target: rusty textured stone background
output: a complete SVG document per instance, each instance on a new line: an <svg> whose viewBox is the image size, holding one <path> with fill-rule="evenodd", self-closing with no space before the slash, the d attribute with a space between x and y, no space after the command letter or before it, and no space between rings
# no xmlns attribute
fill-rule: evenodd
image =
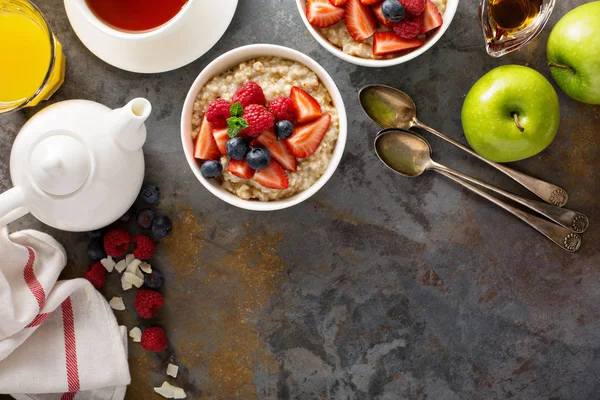
<svg viewBox="0 0 600 400"><path fill-rule="evenodd" d="M600 209L597 204L600 193L600 108L575 102L558 89L562 115L559 135L541 155L514 164L515 168L563 186L571 193L568 207L588 213L592 223L579 254L566 253L510 215L432 172L413 180L393 175L378 162L371 148L377 128L360 112L356 90L365 84L382 83L399 87L415 97L421 120L464 142L459 116L464 96L475 81L495 66L512 63L528 65L550 78L545 62L545 43L552 27L563 14L582 2L572 0L558 1L552 19L540 37L523 50L497 60L486 55L476 17L476 0L462 0L449 31L429 52L403 65L380 70L355 67L328 54L307 32L292 0L243 0L225 37L205 56L184 68L163 74L139 75L115 69L93 56L73 35L60 0L37 0L63 44L68 61L66 82L50 102L79 98L95 100L114 108L139 95L148 98L155 108L147 124L150 133L146 144L147 180L162 188L161 209L175 220L174 235L161 244L154 264L166 273L166 306L155 320L169 333L170 349L156 356L130 344L132 379L127 400L159 398L151 389L164 381L166 363L171 359L182 367L176 381L194 399L596 399L600 398ZM260 213L237 210L214 197L197 182L184 160L179 137L180 112L187 90L200 71L217 56L240 45L262 42L281 44L303 51L322 64L335 79L345 99L349 117L349 137L343 162L329 183L315 196L301 205L280 212ZM449 145L429 136L437 160L523 195L527 193L506 178ZM11 230L34 228L52 233L68 248L70 261L64 276L77 278L86 266L87 235L57 232L28 217L11 226ZM10 188L9 159L11 145L22 124L40 108L0 116L0 191ZM135 317L130 292L125 297L128 310L116 314L127 327L149 325ZM120 292L117 276L112 276L104 292L108 298Z"/></svg>

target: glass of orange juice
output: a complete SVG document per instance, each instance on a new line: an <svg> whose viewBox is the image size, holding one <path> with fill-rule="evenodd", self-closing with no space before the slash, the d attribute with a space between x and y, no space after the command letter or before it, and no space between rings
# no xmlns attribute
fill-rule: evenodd
<svg viewBox="0 0 600 400"><path fill-rule="evenodd" d="M66 62L61 45L54 35L47 21L37 7L31 2L27 0L0 0L0 114L16 110L25 107L36 106L41 100L47 100L60 86L64 80Z"/></svg>

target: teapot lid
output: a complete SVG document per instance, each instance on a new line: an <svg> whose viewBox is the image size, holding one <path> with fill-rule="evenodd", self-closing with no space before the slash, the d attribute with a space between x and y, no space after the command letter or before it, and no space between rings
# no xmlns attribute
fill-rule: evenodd
<svg viewBox="0 0 600 400"><path fill-rule="evenodd" d="M73 193L82 187L88 178L91 168L91 159L86 147L78 140L70 135L59 132L38 142L30 154L29 165L32 180L42 190L49 194L57 196L65 196Z"/></svg>

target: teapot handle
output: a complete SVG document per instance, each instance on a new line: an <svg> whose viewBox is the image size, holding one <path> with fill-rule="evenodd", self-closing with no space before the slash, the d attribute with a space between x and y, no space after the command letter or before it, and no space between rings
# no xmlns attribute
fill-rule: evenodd
<svg viewBox="0 0 600 400"><path fill-rule="evenodd" d="M0 227L3 227L28 213L29 212L25 204L25 197L23 192L20 188L16 187L0 194Z"/></svg>

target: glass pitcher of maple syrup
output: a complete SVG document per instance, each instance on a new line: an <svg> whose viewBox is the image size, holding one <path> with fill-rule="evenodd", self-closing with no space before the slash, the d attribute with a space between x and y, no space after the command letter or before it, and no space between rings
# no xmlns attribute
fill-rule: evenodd
<svg viewBox="0 0 600 400"><path fill-rule="evenodd" d="M518 49L530 42L542 31L550 16L555 4L555 0L481 0L479 8L479 16L485 39L487 53L494 57L499 57Z"/></svg>

